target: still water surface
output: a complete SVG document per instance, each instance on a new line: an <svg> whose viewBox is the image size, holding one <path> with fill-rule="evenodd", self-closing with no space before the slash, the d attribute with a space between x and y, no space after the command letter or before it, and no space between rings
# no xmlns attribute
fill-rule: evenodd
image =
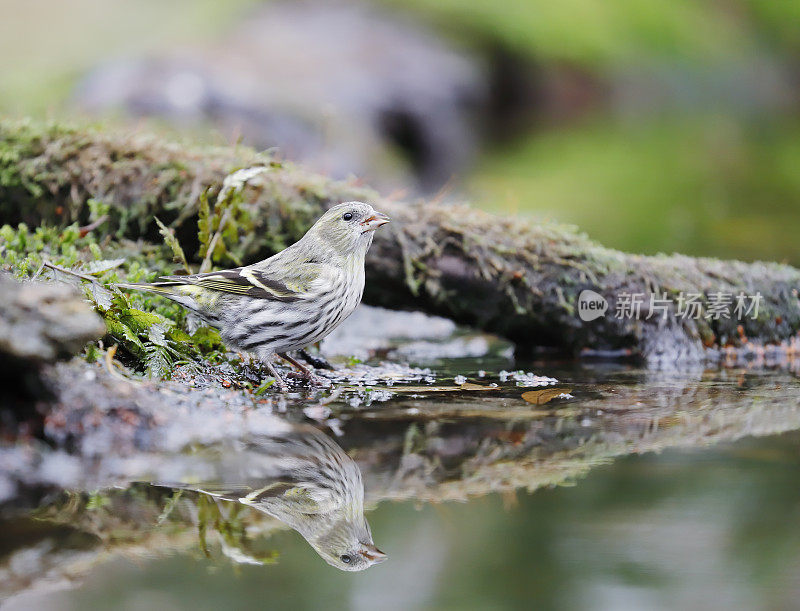
<svg viewBox="0 0 800 611"><path fill-rule="evenodd" d="M329 566L294 529L248 521L251 557L220 551L226 544L211 525L207 534L208 557L200 551L196 524L202 495L190 492L175 503L180 507L159 526L150 505L161 511L169 499L162 488L147 487L94 513L96 529L119 529L119 538L105 537L103 558L87 557L90 567L67 589L24 588L8 600L8 608L237 609L267 608L386 609L790 609L800 607L800 394L795 376L785 372L722 371L663 374L615 368L550 371L575 397L533 406L519 400L520 388L508 383L496 394L400 397L342 418L344 435L335 439L360 466L366 488L366 513L376 544L389 558L361 572L345 572ZM146 539L101 516L126 501L150 533ZM227 517L232 502L211 501ZM246 521L264 515L243 506ZM262 566L242 563L257 557L270 562Z"/></svg>

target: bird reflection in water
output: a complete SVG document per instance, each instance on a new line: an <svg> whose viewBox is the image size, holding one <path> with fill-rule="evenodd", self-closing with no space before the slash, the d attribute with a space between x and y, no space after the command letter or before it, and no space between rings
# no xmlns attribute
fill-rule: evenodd
<svg viewBox="0 0 800 611"><path fill-rule="evenodd" d="M364 489L360 470L354 461L329 437L311 426L288 425L281 423L282 432L276 434L259 435L237 443L237 447L226 449L217 465L219 479L213 483L176 486L197 491L220 499L239 502L272 516L299 532L326 562L339 569L347 571L360 571L385 560L387 556L375 546L369 525L364 515Z"/></svg>

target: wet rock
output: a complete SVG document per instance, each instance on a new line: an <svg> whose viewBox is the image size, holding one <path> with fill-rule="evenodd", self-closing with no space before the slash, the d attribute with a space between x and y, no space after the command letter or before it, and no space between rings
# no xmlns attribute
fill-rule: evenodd
<svg viewBox="0 0 800 611"><path fill-rule="evenodd" d="M487 80L473 60L451 48L422 27L367 7L319 2L269 4L252 13L237 29L216 46L148 58L115 61L92 72L79 87L76 96L79 105L90 112L121 110L129 115L159 117L179 126L211 125L258 148L278 147L283 155L340 178L353 174L369 178L376 185L406 185L408 173L425 192L435 190L465 167L475 150L476 131L471 123L475 109L486 104Z"/></svg>
<svg viewBox="0 0 800 611"><path fill-rule="evenodd" d="M15 281L9 274L0 273L0 437L39 436L43 422L44 405L52 396L53 389L43 381L43 375L51 364L79 352L88 341L101 337L105 332L105 325L75 288L65 284ZM11 492L8 478L0 474L0 501Z"/></svg>
<svg viewBox="0 0 800 611"><path fill-rule="evenodd" d="M443 359L483 357L492 354L507 359L513 358L513 344L495 336L459 327L449 319L420 312L391 310L362 304L344 323L325 338L321 345L321 352L328 357L354 357L362 361L385 356L389 361L412 362L418 364L428 364L437 363Z"/></svg>
<svg viewBox="0 0 800 611"><path fill-rule="evenodd" d="M379 352L384 352L399 346L397 340L443 341L453 336L458 328L451 320L418 312L396 311L361 304L344 323L325 338L321 345L322 352L328 356L353 356L363 360Z"/></svg>
<svg viewBox="0 0 800 611"><path fill-rule="evenodd" d="M101 337L105 332L105 325L77 290L65 284L30 282L20 283L7 274L0 274L0 361L32 364L51 363L74 355L89 341Z"/></svg>

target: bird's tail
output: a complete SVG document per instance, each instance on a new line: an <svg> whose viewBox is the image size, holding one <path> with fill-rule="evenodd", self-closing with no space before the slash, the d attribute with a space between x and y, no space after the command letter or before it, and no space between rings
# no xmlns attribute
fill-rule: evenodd
<svg viewBox="0 0 800 611"><path fill-rule="evenodd" d="M115 286L119 288L145 291L172 297L180 294L176 289L181 283L165 281L166 282L146 283L116 283Z"/></svg>
<svg viewBox="0 0 800 611"><path fill-rule="evenodd" d="M118 283L114 286L124 289L130 289L144 291L164 296L197 313L203 315L196 301L190 293L184 289L188 285L175 281L162 281L164 282L146 283Z"/></svg>
<svg viewBox="0 0 800 611"><path fill-rule="evenodd" d="M193 484L189 484L181 482L149 482L151 485L166 488L194 491L222 500L238 502L243 502L246 497L253 492L253 488L247 485L235 486L237 485L225 486L220 484L214 485L213 483L208 485L201 483Z"/></svg>

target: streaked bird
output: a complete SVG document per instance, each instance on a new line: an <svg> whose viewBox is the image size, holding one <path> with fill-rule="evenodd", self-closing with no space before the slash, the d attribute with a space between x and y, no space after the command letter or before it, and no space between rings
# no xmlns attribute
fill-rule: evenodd
<svg viewBox="0 0 800 611"><path fill-rule="evenodd" d="M385 560L387 556L375 546L370 527L364 515L364 488L361 473L357 465L331 438L309 425L292 425L288 429L269 435L255 436L246 441L214 448L218 481L193 484L158 484L176 488L191 489L216 498L243 503L278 519L298 532L328 564L345 571L360 571ZM208 453L209 449L195 451L196 458Z"/></svg>
<svg viewBox="0 0 800 611"><path fill-rule="evenodd" d="M255 264L228 270L184 276L164 276L163 281L150 284L121 284L117 286L153 292L166 296L194 312L204 321L220 330L221 338L230 348L255 354L274 378L278 387L285 389L286 385L271 361L272 354L277 354L294 365L311 381L325 382L286 353L320 341L350 315L361 300L365 282L364 261L376 229L390 220L387 216L374 210L368 203L346 202L328 209L298 242L269 258Z"/></svg>

